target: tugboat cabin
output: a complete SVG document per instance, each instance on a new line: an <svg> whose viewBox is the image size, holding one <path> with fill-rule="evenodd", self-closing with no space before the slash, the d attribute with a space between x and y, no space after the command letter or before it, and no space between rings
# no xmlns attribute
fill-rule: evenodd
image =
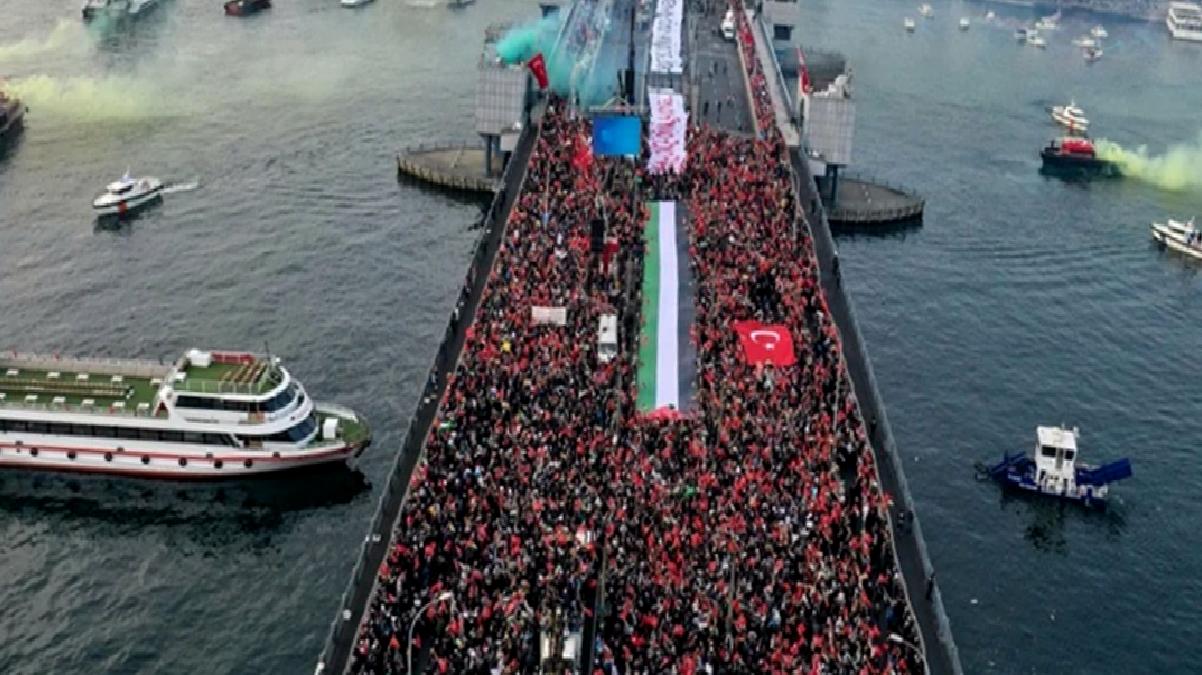
<svg viewBox="0 0 1202 675"><path fill-rule="evenodd" d="M1036 483L1040 491L1055 494L1071 493L1075 491L1075 464L1077 452L1076 432L1058 427L1042 427L1037 427L1037 445L1035 457L1036 471Z"/></svg>

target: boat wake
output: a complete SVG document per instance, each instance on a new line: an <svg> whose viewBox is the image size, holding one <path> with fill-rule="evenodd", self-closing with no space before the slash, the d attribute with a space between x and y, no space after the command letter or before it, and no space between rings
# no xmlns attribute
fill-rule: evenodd
<svg viewBox="0 0 1202 675"><path fill-rule="evenodd" d="M182 192L187 192L195 190L199 188L199 182L195 181L190 182L174 183L167 183L161 192L164 194L170 194Z"/></svg>

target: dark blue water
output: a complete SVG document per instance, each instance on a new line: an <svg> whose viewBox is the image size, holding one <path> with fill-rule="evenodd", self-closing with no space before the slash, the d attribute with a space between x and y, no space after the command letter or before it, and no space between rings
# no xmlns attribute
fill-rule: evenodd
<svg viewBox="0 0 1202 675"><path fill-rule="evenodd" d="M372 421L377 435L362 467L368 483L379 484L390 466L468 264L480 206L395 181L394 152L403 145L444 138L470 140L475 65L485 24L538 10L520 2L489 2L460 12L381 1L358 11L343 10L335 0L290 1L249 20L225 18L216 0L168 0L136 26L86 34L79 28L77 0L5 3L0 28L0 71L27 93L31 110L23 137L0 157L0 348L112 356L171 357L190 347L269 349L280 355L316 398L350 405ZM47 479L7 474L0 477L0 667L4 673L311 673L376 502L376 493L345 477L223 487L155 487L112 481ZM90 198L127 168L171 180L200 181L199 190L168 195L162 204L121 230L97 230L90 215Z"/></svg>
<svg viewBox="0 0 1202 675"><path fill-rule="evenodd" d="M1012 24L1051 13L991 3L934 3L935 15L910 36L901 29L904 16L917 17L917 3L844 0L806 3L801 38L806 47L842 50L854 66L858 100L855 167L916 188L928 198L924 226L889 236L839 239L845 277L855 299L967 673L1199 673L1194 647L1202 636L1201 459L1197 406L1202 375L1202 266L1155 250L1147 232L1150 221L1202 215L1202 191L1169 192L1130 180L1079 185L1039 176L1038 150L1055 132L1043 108L1075 98L1093 121L1092 134L1159 152L1170 144L1197 139L1202 126L1202 48L1169 41L1163 25L1125 22L1097 15L1067 13L1045 52L1014 43ZM1116 504L1102 516L1023 499L1005 500L994 486L973 481L972 461L1032 447L1036 424L1080 425L1086 461L1131 456L1136 476L1116 487ZM1102 61L1088 66L1069 42L1102 21L1110 32ZM960 15L974 18L970 32L956 30ZM990 28L982 17L995 9L1002 25Z"/></svg>

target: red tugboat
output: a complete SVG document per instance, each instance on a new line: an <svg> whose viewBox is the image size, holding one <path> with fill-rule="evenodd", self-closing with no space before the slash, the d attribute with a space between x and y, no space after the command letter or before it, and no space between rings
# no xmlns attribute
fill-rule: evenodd
<svg viewBox="0 0 1202 675"><path fill-rule="evenodd" d="M256 13L261 10L271 8L270 0L229 0L223 4L226 15L235 16L244 16Z"/></svg>
<svg viewBox="0 0 1202 675"><path fill-rule="evenodd" d="M1041 151L1043 170L1053 172L1076 172L1104 176L1118 176L1120 171L1114 162L1098 157L1092 141L1087 138L1065 137L1051 142Z"/></svg>

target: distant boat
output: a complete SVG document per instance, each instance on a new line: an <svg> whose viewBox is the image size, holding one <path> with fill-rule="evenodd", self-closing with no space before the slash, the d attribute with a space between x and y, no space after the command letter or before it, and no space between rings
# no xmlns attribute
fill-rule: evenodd
<svg viewBox="0 0 1202 675"><path fill-rule="evenodd" d="M145 206L160 200L164 186L159 179L153 177L131 178L128 171L122 178L109 184L105 191L94 199L92 207L99 216L126 216Z"/></svg>
<svg viewBox="0 0 1202 675"><path fill-rule="evenodd" d="M1096 46L1096 41L1091 37L1085 36L1073 39L1072 45L1083 48L1094 47Z"/></svg>
<svg viewBox="0 0 1202 675"><path fill-rule="evenodd" d="M996 17L996 15L994 11L991 10L986 13L985 17L986 21L993 21Z"/></svg>
<svg viewBox="0 0 1202 675"><path fill-rule="evenodd" d="M933 9L931 5L927 3L923 3L919 8L919 14L926 18L931 18L933 15Z"/></svg>
<svg viewBox="0 0 1202 675"><path fill-rule="evenodd" d="M341 6L349 8L359 7L368 4L374 0L340 0Z"/></svg>
<svg viewBox="0 0 1202 675"><path fill-rule="evenodd" d="M1057 14L1043 17L1035 24L1036 29L1041 30L1056 30L1059 28L1058 23L1060 16L1060 12L1055 13Z"/></svg>
<svg viewBox="0 0 1202 675"><path fill-rule="evenodd" d="M1039 48L1046 48L1047 44L1046 40L1040 36L1038 32L1034 30L1029 30L1026 35L1026 43L1031 46Z"/></svg>
<svg viewBox="0 0 1202 675"><path fill-rule="evenodd" d="M1086 132L1090 123L1089 119L1085 117L1085 113L1080 107L1076 106L1075 101L1071 101L1068 105L1062 106L1053 106L1050 110L1051 116L1055 122L1066 128L1071 132L1081 134Z"/></svg>
<svg viewBox="0 0 1202 675"><path fill-rule="evenodd" d="M448 0L448 7L455 8L465 7L475 3L475 0Z"/></svg>
<svg viewBox="0 0 1202 675"><path fill-rule="evenodd" d="M1091 29L1090 33L1093 38L1100 40L1108 37L1108 33L1106 29L1101 25L1097 25Z"/></svg>
<svg viewBox="0 0 1202 675"><path fill-rule="evenodd" d="M904 20L904 27L907 32L913 33L916 28L916 23L912 18L906 17Z"/></svg>
<svg viewBox="0 0 1202 675"><path fill-rule="evenodd" d="M270 8L271 4L270 0L229 0L223 4L225 15L236 16L244 16L256 13L264 9Z"/></svg>
<svg viewBox="0 0 1202 675"><path fill-rule="evenodd" d="M1196 4L1188 2L1170 2L1168 11L1165 19L1167 28L1174 39L1189 41L1202 41L1202 7Z"/></svg>
<svg viewBox="0 0 1202 675"><path fill-rule="evenodd" d="M959 26L960 30L965 31L970 28L970 21L968 17L962 17L959 21Z"/></svg>
<svg viewBox="0 0 1202 675"><path fill-rule="evenodd" d="M108 14L114 16L123 15L136 16L150 9L157 4L158 0L85 0L82 6L82 16L84 21L90 21L102 14Z"/></svg>
<svg viewBox="0 0 1202 675"><path fill-rule="evenodd" d="M1193 218L1186 222L1180 222L1170 219L1165 224L1155 223L1151 224L1151 233L1155 241L1164 246L1198 259L1202 259L1202 234L1195 227Z"/></svg>
<svg viewBox="0 0 1202 675"><path fill-rule="evenodd" d="M1099 47L1089 47L1084 50L1083 56L1087 62L1094 62L1100 59L1103 55L1103 50Z"/></svg>

